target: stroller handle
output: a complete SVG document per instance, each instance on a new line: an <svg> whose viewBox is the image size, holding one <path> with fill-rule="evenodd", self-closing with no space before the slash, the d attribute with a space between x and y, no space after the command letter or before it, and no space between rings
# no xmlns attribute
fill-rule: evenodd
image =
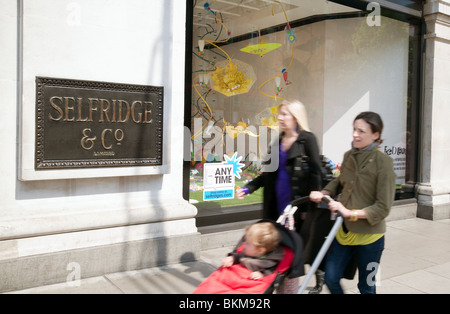
<svg viewBox="0 0 450 314"><path fill-rule="evenodd" d="M326 195L324 196L323 196L321 200L325 203L327 204L331 202L329 201L332 201L332 198L330 196Z"/></svg>
<svg viewBox="0 0 450 314"><path fill-rule="evenodd" d="M291 201L290 205L295 206L308 202L310 200L309 196L304 196L306 197L302 197L292 200L294 201Z"/></svg>
<svg viewBox="0 0 450 314"><path fill-rule="evenodd" d="M305 197L298 198L292 201L291 201L290 205L295 206L308 202L310 200L309 196L305 196ZM326 195L324 196L323 196L321 200L325 203L328 204L332 199L330 196Z"/></svg>

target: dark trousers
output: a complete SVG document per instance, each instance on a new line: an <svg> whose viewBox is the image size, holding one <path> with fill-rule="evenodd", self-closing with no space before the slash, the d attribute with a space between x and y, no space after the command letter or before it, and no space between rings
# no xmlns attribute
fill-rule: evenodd
<svg viewBox="0 0 450 314"><path fill-rule="evenodd" d="M325 276L325 282L332 294L342 294L344 293L340 284L340 280L344 275L344 271L347 265L355 254L357 263L359 278L358 287L361 294L376 294L376 276L378 269L383 249L384 251L385 236L373 243L368 245L352 246L343 246L335 239L326 257Z"/></svg>

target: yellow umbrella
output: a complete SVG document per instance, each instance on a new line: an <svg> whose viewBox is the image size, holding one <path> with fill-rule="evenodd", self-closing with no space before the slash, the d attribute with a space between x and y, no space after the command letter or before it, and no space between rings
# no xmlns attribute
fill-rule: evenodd
<svg viewBox="0 0 450 314"><path fill-rule="evenodd" d="M217 63L216 65L217 69L211 73L211 79L213 83L212 87L215 91L219 92L228 97L240 94L247 93L251 88L256 80L256 76L252 67L242 61L233 59L234 60L225 60Z"/></svg>
<svg viewBox="0 0 450 314"><path fill-rule="evenodd" d="M276 43L269 43L261 42L258 44L250 45L246 47L241 49L242 52L259 55L262 57L266 54L272 51L277 49L282 46L282 44Z"/></svg>

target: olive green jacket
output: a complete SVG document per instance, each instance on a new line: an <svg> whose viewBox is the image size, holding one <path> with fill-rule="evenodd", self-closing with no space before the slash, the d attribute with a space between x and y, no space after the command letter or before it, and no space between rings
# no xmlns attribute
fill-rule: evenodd
<svg viewBox="0 0 450 314"><path fill-rule="evenodd" d="M344 221L347 229L355 233L368 234L385 233L386 229L385 218L389 215L395 196L396 182L396 175L393 169L393 161L388 155L380 151L377 144L375 147L366 151L359 151L351 150L346 152L341 167L341 171L339 176L328 184L324 189L330 192L332 198L338 196L337 200L341 202L347 209L363 209L367 215L367 219L361 219L355 222Z"/></svg>

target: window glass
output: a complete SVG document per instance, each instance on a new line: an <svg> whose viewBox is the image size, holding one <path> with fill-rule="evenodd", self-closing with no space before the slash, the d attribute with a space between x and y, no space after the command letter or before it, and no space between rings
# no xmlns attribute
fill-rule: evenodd
<svg viewBox="0 0 450 314"><path fill-rule="evenodd" d="M386 1L390 2L407 7L412 9L419 10L419 11L423 9L422 8L423 5L421 0L388 0Z"/></svg>
<svg viewBox="0 0 450 314"><path fill-rule="evenodd" d="M236 151L245 164L240 179L236 178L236 186L242 186L259 175L262 163L268 160L267 149L270 141L278 137L277 121L278 105L285 99L298 99L307 107L309 124L318 141L320 150L335 167L335 174L338 175L344 152L350 149L352 138L352 122L358 113L368 110L378 112L384 120L383 144L380 149L393 157L399 191L413 176L410 163L413 159L411 149L413 121L414 91L411 87L415 81L410 58L418 58L412 51L411 38L415 36L415 29L407 23L384 17L375 25L373 17L365 16L358 10L331 2L318 0L304 1L297 0L284 4L278 1L233 1L195 1L192 67L191 147L190 198L200 208L217 208L262 202L262 191L258 191L243 201L234 199L211 202L203 202L203 171L205 163L223 162L225 153L230 158Z"/></svg>

